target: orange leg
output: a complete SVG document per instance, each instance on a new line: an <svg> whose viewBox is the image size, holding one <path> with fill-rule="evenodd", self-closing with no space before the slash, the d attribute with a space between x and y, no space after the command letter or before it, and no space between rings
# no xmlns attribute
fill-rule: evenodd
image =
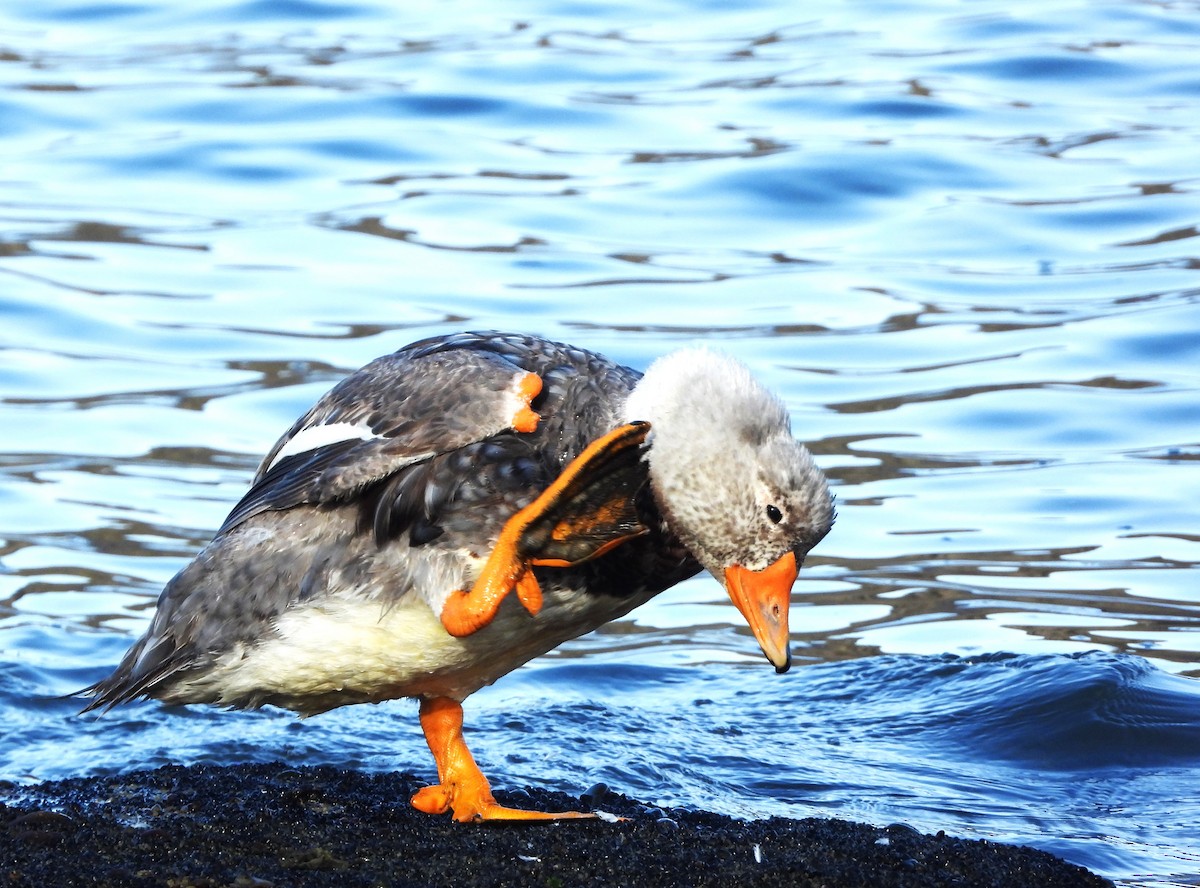
<svg viewBox="0 0 1200 888"><path fill-rule="evenodd" d="M543 604L542 592L530 565L566 567L604 554L616 546L644 532L632 514L631 490L615 489L612 496L579 516L568 503L591 483L604 479L604 472L619 455L639 446L650 429L646 422L623 425L590 443L534 501L507 520L472 590L452 590L439 616L444 627L453 637L465 637L488 625L494 618L504 598L515 589L519 600L530 614L537 616ZM548 534L563 539L581 535L595 538L591 552L573 561L538 556L539 551L530 551L526 536L532 526L549 524ZM528 374L540 386L540 377Z"/></svg>
<svg viewBox="0 0 1200 888"><path fill-rule="evenodd" d="M470 592L463 590L452 591L444 604L440 619L446 631L457 638L472 634L490 623L494 618L504 598L515 588L519 599L531 615L536 615L542 607L542 592L537 580L527 563L517 555L515 541L510 539L511 535L503 533L487 563L488 569Z"/></svg>
<svg viewBox="0 0 1200 888"><path fill-rule="evenodd" d="M461 704L444 696L421 700L420 722L428 744L437 764L439 784L422 788L411 799L413 806L423 812L433 814L452 812L455 820L463 822L479 820L548 820L570 818L590 818L596 815L578 812L546 813L507 808L496 803L487 780L479 769L466 745L462 734L463 714Z"/></svg>

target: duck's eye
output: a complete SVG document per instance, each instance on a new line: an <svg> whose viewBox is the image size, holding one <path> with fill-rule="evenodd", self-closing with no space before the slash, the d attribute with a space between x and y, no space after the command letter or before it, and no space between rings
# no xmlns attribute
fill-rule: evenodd
<svg viewBox="0 0 1200 888"><path fill-rule="evenodd" d="M781 521L783 516L781 510L774 505L768 505L766 508L766 513L769 520L773 523L777 524Z"/></svg>

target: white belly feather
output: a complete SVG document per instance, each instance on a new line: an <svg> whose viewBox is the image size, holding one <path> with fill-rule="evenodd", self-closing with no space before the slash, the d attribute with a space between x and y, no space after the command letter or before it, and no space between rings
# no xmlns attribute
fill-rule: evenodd
<svg viewBox="0 0 1200 888"><path fill-rule="evenodd" d="M629 611L650 595L624 599L580 593L547 591L541 613L532 617L511 594L490 625L463 639L449 635L424 599L412 595L386 605L375 599L333 597L289 608L274 623L275 632L252 647L227 652L203 674L186 682L179 697L203 697L229 705L276 704L310 714L347 704L417 696L446 696L460 700L532 659Z"/></svg>

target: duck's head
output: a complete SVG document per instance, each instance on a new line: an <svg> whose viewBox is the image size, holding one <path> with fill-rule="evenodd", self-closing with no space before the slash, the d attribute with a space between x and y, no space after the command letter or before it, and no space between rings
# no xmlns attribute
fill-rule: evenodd
<svg viewBox="0 0 1200 888"><path fill-rule="evenodd" d="M653 363L626 402L626 420L648 420L652 426L646 455L654 498L669 527L702 565L723 584L778 673L790 668L788 610L791 589L806 554L830 531L834 518L833 500L825 479L806 448L791 436L787 411L782 401L758 383L743 364L728 356L705 348L679 350Z"/></svg>

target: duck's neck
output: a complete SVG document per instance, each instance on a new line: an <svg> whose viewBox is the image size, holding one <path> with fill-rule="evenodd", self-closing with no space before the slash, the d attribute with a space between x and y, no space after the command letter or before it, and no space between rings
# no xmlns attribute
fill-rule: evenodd
<svg viewBox="0 0 1200 888"><path fill-rule="evenodd" d="M753 378L746 367L730 357L705 349L688 349L670 354L652 364L625 402L625 420L645 420L651 424L647 457L651 487L657 505L675 535L702 560L698 529L713 526L727 508L735 508L748 493L734 478L736 464L750 462L755 439L766 433L786 432L788 419L785 407Z"/></svg>
<svg viewBox="0 0 1200 888"><path fill-rule="evenodd" d="M709 455L703 452L710 446L713 428L720 428L720 402L727 396L719 390L719 382L706 361L713 353L699 350L688 350L671 354L653 363L626 400L624 414L625 421L647 420L651 425L648 459L653 477L657 466L667 464L682 468Z"/></svg>

